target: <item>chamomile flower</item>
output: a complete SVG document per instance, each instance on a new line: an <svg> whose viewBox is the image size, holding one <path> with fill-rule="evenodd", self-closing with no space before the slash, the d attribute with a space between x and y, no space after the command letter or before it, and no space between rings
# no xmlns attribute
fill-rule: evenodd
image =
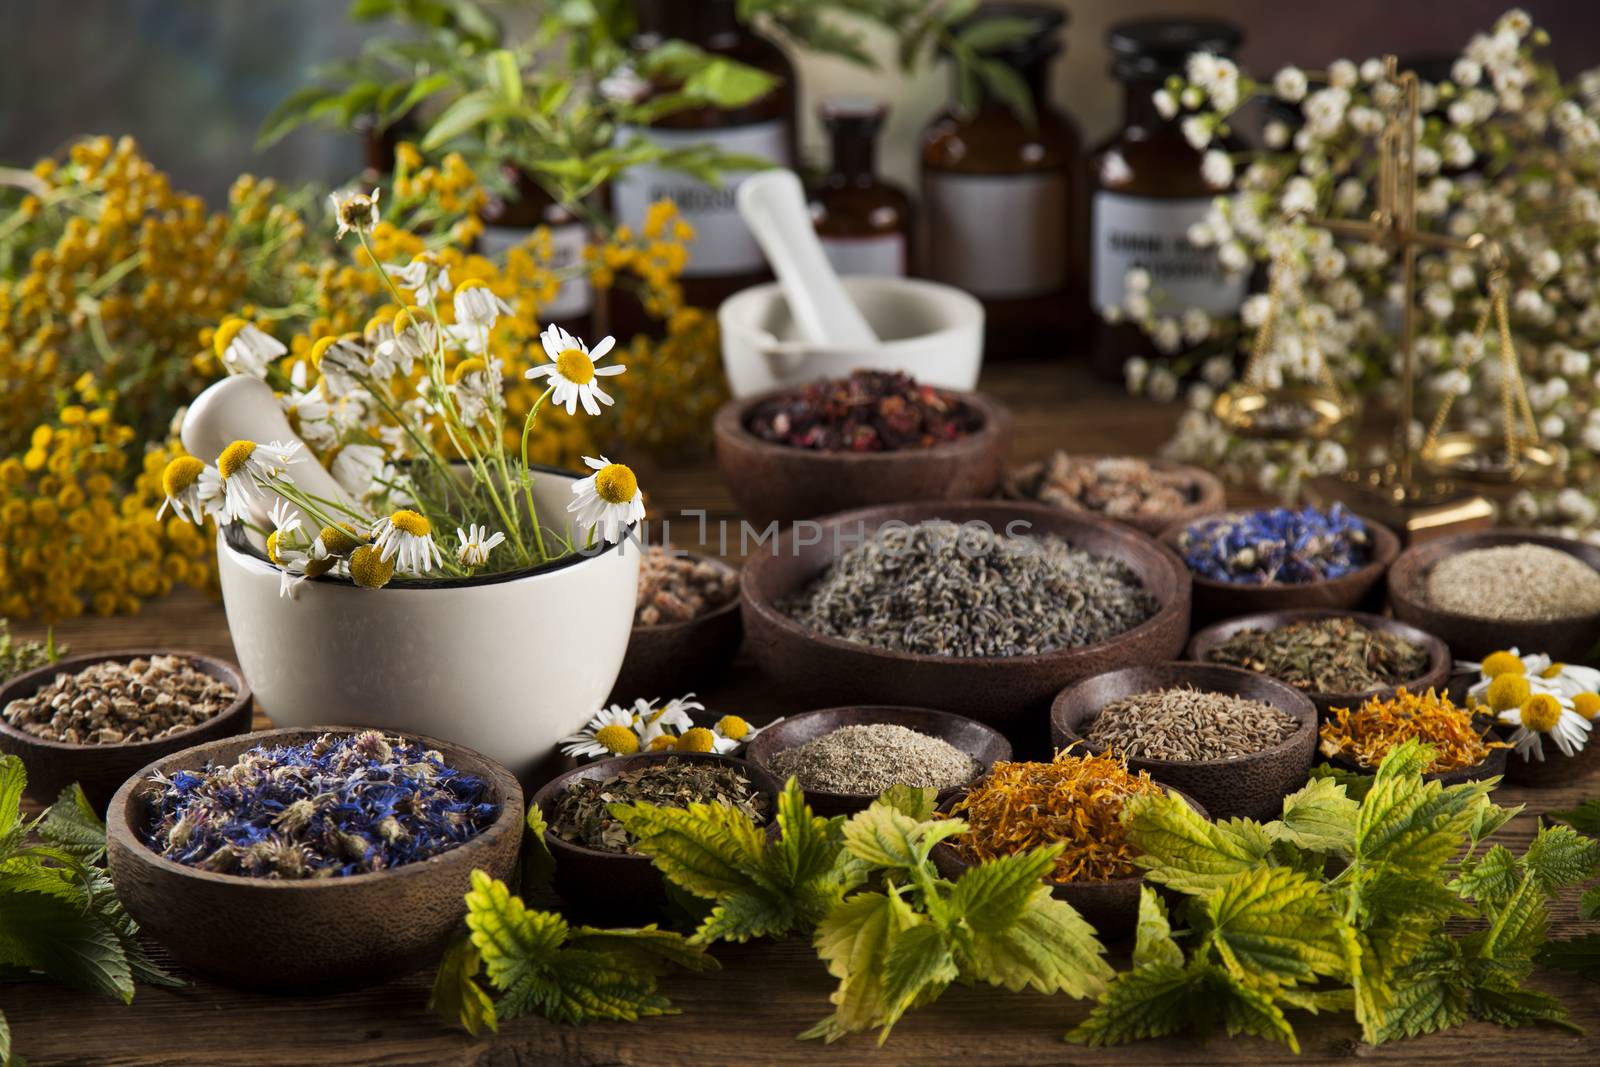
<svg viewBox="0 0 1600 1067"><path fill-rule="evenodd" d="M576 522L592 534L598 531L607 543L621 542L628 527L644 518L645 510L636 476L627 466L601 458L584 457L584 463L596 473L571 486L575 498L567 509L569 513L576 513Z"/></svg>
<svg viewBox="0 0 1600 1067"><path fill-rule="evenodd" d="M492 550L506 540L504 533L496 531L491 535L486 527L472 523L465 531L458 527L456 532L460 543L456 551L457 560L465 566L473 567L485 565Z"/></svg>
<svg viewBox="0 0 1600 1067"><path fill-rule="evenodd" d="M549 377L554 404L565 407L569 414L575 414L580 401L588 415L600 415L600 404L610 405L615 401L598 386L597 378L622 374L626 368L620 364L604 367L596 366L614 347L614 338L607 336L590 351L583 342L560 327L552 325L541 334L542 345L551 362L529 369L524 376L531 380Z"/></svg>
<svg viewBox="0 0 1600 1067"><path fill-rule="evenodd" d="M393 560L385 560L374 545L364 544L357 547L349 557L348 568L351 579L359 587L374 589L382 588L392 579L395 572L395 566Z"/></svg>
<svg viewBox="0 0 1600 1067"><path fill-rule="evenodd" d="M287 538L300 535L303 530L302 518L299 510L281 497L273 502L269 514L269 519L275 532Z"/></svg>
<svg viewBox="0 0 1600 1067"><path fill-rule="evenodd" d="M157 519L162 518L169 507L179 518L196 525L202 524L207 517L218 517L224 513L224 495L221 477L215 469L190 456L179 456L171 461L163 471L162 483L166 498L157 513Z"/></svg>
<svg viewBox="0 0 1600 1067"><path fill-rule="evenodd" d="M434 253L424 251L416 254L409 263L403 266L388 265L383 268L397 285L413 291L418 302L424 305L433 305L440 294L451 292L451 285L448 268Z"/></svg>
<svg viewBox="0 0 1600 1067"><path fill-rule="evenodd" d="M636 699L633 709L635 727L643 747L667 747L666 743L657 746L658 739L665 738L674 745L678 736L695 726L691 712L704 710L704 706L695 699L695 694L689 693L681 697L670 700L662 707L657 708L655 700Z"/></svg>
<svg viewBox="0 0 1600 1067"><path fill-rule="evenodd" d="M1531 758L1544 761L1543 740L1548 735L1564 756L1573 756L1584 748L1591 730L1591 722L1576 711L1570 702L1552 693L1533 693L1521 707L1501 712L1497 717L1500 722L1518 727L1509 740L1525 762Z"/></svg>
<svg viewBox="0 0 1600 1067"><path fill-rule="evenodd" d="M641 749L641 740L634 727L634 712L619 705L613 705L602 709L578 732L563 738L558 742L564 755L581 757L601 757L636 754Z"/></svg>
<svg viewBox="0 0 1600 1067"><path fill-rule="evenodd" d="M730 753L747 744L766 729L783 719L777 719L763 727L756 727L738 715L726 714L719 718L712 728L714 751L725 754Z"/></svg>
<svg viewBox="0 0 1600 1067"><path fill-rule="evenodd" d="M448 388L463 424L470 427L475 425L500 406L500 385L503 374L501 361L492 357L487 360L474 356L461 361L453 370Z"/></svg>
<svg viewBox="0 0 1600 1067"><path fill-rule="evenodd" d="M374 487L384 470L386 462L386 452L381 446L358 443L352 443L342 446L332 459L330 471L336 482L354 498L365 499L373 494ZM380 491L385 487L376 485Z"/></svg>
<svg viewBox="0 0 1600 1067"><path fill-rule="evenodd" d="M247 440L236 440L226 447L218 457L217 466L224 493L224 514L231 520L245 520L268 491L263 486L287 475L290 465L303 459L298 453L302 447L300 442L285 443L275 441L263 444Z"/></svg>
<svg viewBox="0 0 1600 1067"><path fill-rule="evenodd" d="M314 343L309 354L310 365L320 374L323 385L335 398L352 393L362 387L356 376L366 374L370 370L371 356L360 343L359 335L349 334L339 338L323 337Z"/></svg>
<svg viewBox="0 0 1600 1067"><path fill-rule="evenodd" d="M403 574L421 575L442 565L442 553L432 536L432 528L428 519L418 512L401 508L376 523L371 532L381 560L393 563L396 570Z"/></svg>
<svg viewBox="0 0 1600 1067"><path fill-rule="evenodd" d="M511 307L499 297L480 279L471 279L462 283L455 291L453 303L457 323L487 329L492 328L500 315L513 313Z"/></svg>
<svg viewBox="0 0 1600 1067"><path fill-rule="evenodd" d="M409 376L416 361L427 357L434 350L438 337L438 325L426 308L412 306L397 312L392 322L393 335L380 343L375 350L377 355L391 371L383 377L391 376L394 369Z"/></svg>
<svg viewBox="0 0 1600 1067"><path fill-rule="evenodd" d="M231 373L264 378L269 364L287 353L287 346L242 318L229 318L216 328L213 340L214 352Z"/></svg>
<svg viewBox="0 0 1600 1067"><path fill-rule="evenodd" d="M1496 712L1519 706L1533 693L1561 691L1561 687L1555 678L1559 672L1553 669L1564 666L1553 664L1549 656L1544 654L1522 655L1518 648L1492 652L1480 662L1457 661L1454 666L1455 673L1472 673L1479 676L1466 693L1468 704L1487 703ZM1600 672L1595 672L1595 680L1600 684ZM1523 679L1521 684L1510 679Z"/></svg>
<svg viewBox="0 0 1600 1067"><path fill-rule="evenodd" d="M329 200L337 222L336 239L342 239L349 231L367 232L377 225L380 217L378 203L382 189L374 188L369 196L358 192L330 193Z"/></svg>
<svg viewBox="0 0 1600 1067"><path fill-rule="evenodd" d="M338 431L332 420L332 408L318 388L307 390L290 392L281 397L281 404L292 428L311 448L320 451L333 447L338 441Z"/></svg>

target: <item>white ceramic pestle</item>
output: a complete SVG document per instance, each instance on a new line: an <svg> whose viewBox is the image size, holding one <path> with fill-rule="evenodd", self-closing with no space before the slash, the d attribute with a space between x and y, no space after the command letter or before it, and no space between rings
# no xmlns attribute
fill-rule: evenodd
<svg viewBox="0 0 1600 1067"><path fill-rule="evenodd" d="M187 453L213 465L222 451L234 441L300 443L300 461L290 466L290 476L294 483L309 494L354 506L354 502L292 430L276 396L263 380L247 376L231 376L209 386L189 405L180 434ZM276 497L269 497L252 517L258 526L269 527L268 510ZM302 514L303 526L314 532L321 524Z"/></svg>
<svg viewBox="0 0 1600 1067"><path fill-rule="evenodd" d="M780 283L792 317L803 340L822 346L867 347L878 345L878 337L862 313L848 295L816 235L799 178L787 169L770 169L749 176L738 186L736 197L739 213L751 230Z"/></svg>

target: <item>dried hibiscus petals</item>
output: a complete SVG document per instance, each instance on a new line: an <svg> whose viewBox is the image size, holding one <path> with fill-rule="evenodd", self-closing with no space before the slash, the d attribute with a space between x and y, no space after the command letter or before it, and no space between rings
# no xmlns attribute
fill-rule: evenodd
<svg viewBox="0 0 1600 1067"><path fill-rule="evenodd" d="M918 383L905 373L858 370L846 378L818 382L761 403L749 418L746 429L763 440L792 447L820 451L878 452L928 448L954 441L980 429L982 416L953 393Z"/></svg>

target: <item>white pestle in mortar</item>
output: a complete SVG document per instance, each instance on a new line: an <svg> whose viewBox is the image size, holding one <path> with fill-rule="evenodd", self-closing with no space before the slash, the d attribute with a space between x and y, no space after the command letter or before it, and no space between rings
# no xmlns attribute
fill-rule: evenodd
<svg viewBox="0 0 1600 1067"><path fill-rule="evenodd" d="M878 344L878 337L859 308L848 295L817 237L800 180L792 171L780 168L758 172L744 179L736 190L736 202L740 215L751 230L782 287L795 325L804 340L824 346L870 346Z"/></svg>
<svg viewBox="0 0 1600 1067"><path fill-rule="evenodd" d="M289 477L303 492L361 510L293 430L276 396L266 382L250 376L231 376L209 386L188 407L180 434L187 453L214 466L221 452L235 440L297 444L299 461L291 465ZM277 495L263 492L261 503L253 509L252 521L263 529L270 526L268 512ZM295 508L308 532L314 533L322 524Z"/></svg>

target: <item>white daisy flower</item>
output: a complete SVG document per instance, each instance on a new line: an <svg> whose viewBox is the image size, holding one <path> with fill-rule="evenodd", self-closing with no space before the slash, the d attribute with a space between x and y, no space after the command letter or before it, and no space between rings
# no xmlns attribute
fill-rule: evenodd
<svg viewBox="0 0 1600 1067"><path fill-rule="evenodd" d="M387 265L383 268L395 282L397 286L412 290L419 304L432 306L440 294L451 292L451 286L448 269L433 253L424 251L416 254L408 264L403 266Z"/></svg>
<svg viewBox="0 0 1600 1067"><path fill-rule="evenodd" d="M644 519L645 510L636 476L627 466L601 458L584 457L584 463L596 473L571 486L575 498L566 510L574 514L578 524L592 534L597 530L607 543L617 543L624 537L627 527Z"/></svg>
<svg viewBox="0 0 1600 1067"><path fill-rule="evenodd" d="M569 414L575 414L579 402L590 415L600 415L600 402L609 405L614 401L599 388L596 378L621 374L626 368L621 364L605 367L595 365L613 349L615 338L607 336L590 351L583 342L560 327L552 325L541 335L542 346L551 363L529 369L524 376L533 381L548 376L553 389L552 398L556 405L565 406Z"/></svg>
<svg viewBox="0 0 1600 1067"><path fill-rule="evenodd" d="M280 400L291 425L302 440L312 448L321 451L332 447L338 443L338 431L332 419L332 408L318 388L287 393Z"/></svg>
<svg viewBox="0 0 1600 1067"><path fill-rule="evenodd" d="M597 712L585 727L576 733L563 738L558 742L564 755L580 757L603 757L636 754L640 749L640 739L633 726L634 712L617 705L612 705Z"/></svg>
<svg viewBox="0 0 1600 1067"><path fill-rule="evenodd" d="M754 726L738 715L726 714L719 718L712 728L714 739L714 751L725 754L730 753L747 744L765 730L779 722L783 721L781 717L762 727Z"/></svg>
<svg viewBox="0 0 1600 1067"><path fill-rule="evenodd" d="M249 517L254 507L263 500L268 491L264 486L277 479L286 477L290 464L304 460L298 453L303 446L298 441L287 443L274 441L262 444L247 440L236 440L226 447L218 457L217 466L224 492L224 514L231 520L241 520Z"/></svg>
<svg viewBox="0 0 1600 1067"><path fill-rule="evenodd" d="M381 189L375 187L369 195L358 192L330 193L329 198L333 213L337 221L336 239L341 239L348 232L353 230L359 232L369 231L379 223L379 210L378 205Z"/></svg>
<svg viewBox="0 0 1600 1067"><path fill-rule="evenodd" d="M1498 717L1499 722L1518 727L1510 739L1516 751L1525 761L1531 758L1544 762L1543 737L1549 736L1563 755L1573 756L1584 748L1591 730L1591 723L1574 709L1570 702L1552 693L1533 693L1521 707L1501 712Z"/></svg>
<svg viewBox="0 0 1600 1067"><path fill-rule="evenodd" d="M383 377L389 377L395 369L409 376L416 361L425 358L434 351L438 338L438 326L423 308L407 308L396 314L392 324L393 335L379 344L375 351L382 363L392 369Z"/></svg>
<svg viewBox="0 0 1600 1067"><path fill-rule="evenodd" d="M695 699L695 694L690 693L668 701L664 707L656 708L656 701L641 698L635 701L633 709L634 727L640 738L641 747L646 749L672 747L678 737L694 726L691 712L704 710L704 706Z"/></svg>
<svg viewBox="0 0 1600 1067"><path fill-rule="evenodd" d="M282 538L294 537L304 532L300 511L280 496L274 502L269 512L269 519L276 533Z"/></svg>
<svg viewBox="0 0 1600 1067"><path fill-rule="evenodd" d="M453 300L456 323L491 329L500 315L512 313L511 307L491 290L481 279L470 279L457 288Z"/></svg>
<svg viewBox="0 0 1600 1067"><path fill-rule="evenodd" d="M162 518L169 507L179 518L198 526L208 517L216 518L224 513L224 493L220 475L215 469L190 456L179 456L168 463L163 473L162 482L166 498L157 513L157 519Z"/></svg>
<svg viewBox="0 0 1600 1067"><path fill-rule="evenodd" d="M269 364L288 352L286 346L244 319L229 318L216 328L212 344L217 355L231 373L264 378Z"/></svg>
<svg viewBox="0 0 1600 1067"><path fill-rule="evenodd" d="M404 574L421 575L442 565L442 553L432 537L431 523L421 513L408 509L400 509L374 524L371 534L381 562L394 561L396 569Z"/></svg>
<svg viewBox="0 0 1600 1067"><path fill-rule="evenodd" d="M372 495L375 483L382 475L386 462L386 451L378 445L354 443L343 446L334 456L331 463L331 473L337 483L354 498L362 499Z"/></svg>
<svg viewBox="0 0 1600 1067"><path fill-rule="evenodd" d="M312 366L320 373L322 385L335 397L341 397L359 391L361 386L356 376L368 374L372 366L370 353L360 344L358 335L351 334L341 338L323 337L312 346L309 356Z"/></svg>
<svg viewBox="0 0 1600 1067"><path fill-rule="evenodd" d="M463 423L470 427L483 420L491 412L499 409L501 400L500 389L503 373L501 361L492 357L487 361L478 357L471 357L461 361L453 370L448 388Z"/></svg>
<svg viewBox="0 0 1600 1067"><path fill-rule="evenodd" d="M457 533L460 544L456 553L458 560L465 566L473 567L485 565L492 550L506 540L505 535L501 532L495 532L491 535L486 527L471 523L468 529L464 530L458 527Z"/></svg>

